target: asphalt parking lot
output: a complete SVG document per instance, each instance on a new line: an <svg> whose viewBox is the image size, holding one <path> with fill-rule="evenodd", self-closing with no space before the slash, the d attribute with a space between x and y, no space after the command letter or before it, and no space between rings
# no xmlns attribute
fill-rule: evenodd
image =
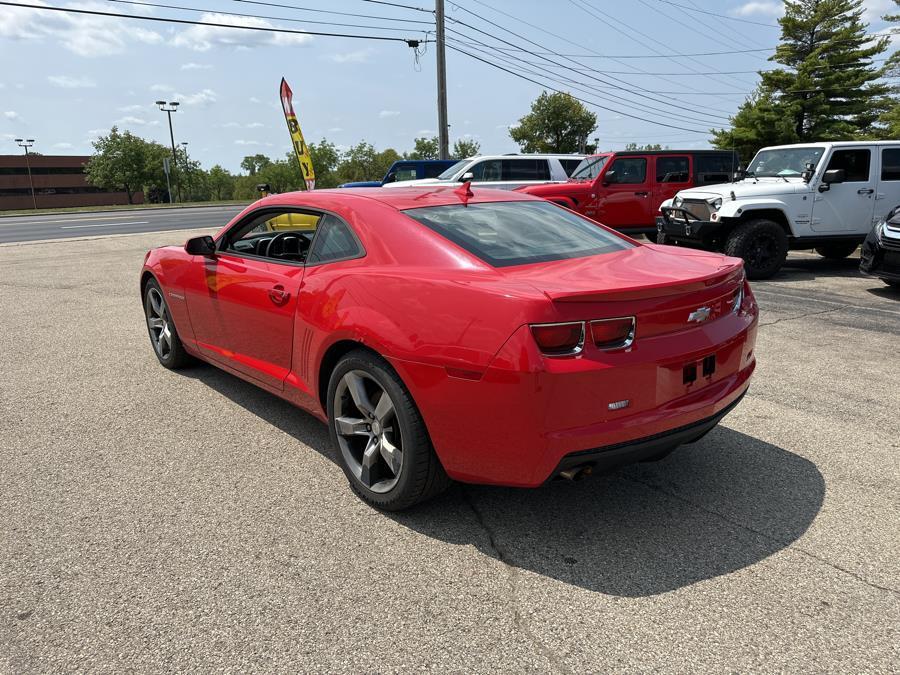
<svg viewBox="0 0 900 675"><path fill-rule="evenodd" d="M382 672L420 670L465 672L736 671L897 672L900 658L900 293L855 272L856 260L833 263L800 252L775 280L753 284L762 309L757 373L746 400L710 435L664 460L577 483L556 483L535 492L461 485L417 510L393 516L370 509L352 495L333 460L324 426L269 394L206 365L174 374L159 367L151 351L137 292L137 272L148 246L184 241L188 232L163 233L0 246L0 292L2 373L0 431L0 672L248 670Z"/></svg>

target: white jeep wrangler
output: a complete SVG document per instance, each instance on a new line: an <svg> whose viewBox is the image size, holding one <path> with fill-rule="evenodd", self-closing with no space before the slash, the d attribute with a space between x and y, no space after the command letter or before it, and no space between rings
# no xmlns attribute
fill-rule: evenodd
<svg viewBox="0 0 900 675"><path fill-rule="evenodd" d="M754 279L769 278L781 268L789 249L813 249L826 258L837 259L849 256L878 222L900 203L900 141L836 142L766 147L759 151L746 170L737 174L735 182L682 190L672 199L662 203L657 221L657 243L699 247L743 258L748 277Z"/></svg>

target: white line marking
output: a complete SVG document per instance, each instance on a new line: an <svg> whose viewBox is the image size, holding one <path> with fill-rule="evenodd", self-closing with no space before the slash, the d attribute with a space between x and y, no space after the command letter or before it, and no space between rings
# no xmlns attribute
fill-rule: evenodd
<svg viewBox="0 0 900 675"><path fill-rule="evenodd" d="M128 222L109 223L82 225L63 226L58 229L70 229L97 228L104 227L119 226L141 224L148 224L150 221L126 221Z"/></svg>
<svg viewBox="0 0 900 675"><path fill-rule="evenodd" d="M897 316L900 316L900 312L877 308L875 307L843 303L829 300L824 300L808 297L800 297L789 294L780 293L760 288L753 288L753 294L761 293L768 294L791 299L799 302L808 301L826 304L836 305L842 308L851 309L857 309L884 313Z"/></svg>

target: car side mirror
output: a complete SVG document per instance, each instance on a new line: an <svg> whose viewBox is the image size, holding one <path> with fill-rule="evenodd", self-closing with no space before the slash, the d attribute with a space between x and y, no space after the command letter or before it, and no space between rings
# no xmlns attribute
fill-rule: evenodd
<svg viewBox="0 0 900 675"><path fill-rule="evenodd" d="M845 175L845 170L841 169L832 169L825 171L822 178L822 182L818 188L820 192L824 192L830 190L831 184L843 183L846 180Z"/></svg>
<svg viewBox="0 0 900 675"><path fill-rule="evenodd" d="M605 186L616 183L617 181L617 171L611 170L606 172L602 181L602 185Z"/></svg>
<svg viewBox="0 0 900 675"><path fill-rule="evenodd" d="M474 178L474 173L470 171L471 172L466 172L459 178L459 182L463 182L470 181Z"/></svg>
<svg viewBox="0 0 900 675"><path fill-rule="evenodd" d="M744 167L739 165L736 170L733 174L733 180L738 181L743 180L746 176L746 172Z"/></svg>
<svg viewBox="0 0 900 675"><path fill-rule="evenodd" d="M804 171L801 173L801 177L806 184L811 180L815 170L815 165L810 162L806 162Z"/></svg>
<svg viewBox="0 0 900 675"><path fill-rule="evenodd" d="M391 172L389 173L388 173L383 182L383 184L385 184L395 182L396 178L396 174L395 172Z"/></svg>
<svg viewBox="0 0 900 675"><path fill-rule="evenodd" d="M195 237L188 240L184 247L187 253L191 255L214 256L216 250L214 238L206 234L205 236Z"/></svg>

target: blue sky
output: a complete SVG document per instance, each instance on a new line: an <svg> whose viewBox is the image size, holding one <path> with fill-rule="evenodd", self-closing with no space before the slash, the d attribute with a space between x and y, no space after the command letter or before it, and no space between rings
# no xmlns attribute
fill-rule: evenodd
<svg viewBox="0 0 900 675"><path fill-rule="evenodd" d="M161 97L182 102L174 118L176 142L187 141L190 154L208 167L217 162L234 171L246 154L281 155L291 147L277 98L280 79L285 76L295 92L295 108L308 141L326 138L343 148L364 139L382 148L410 149L416 136L436 134L435 65L433 44L418 56L404 43L266 33L65 14L0 6L0 154L17 152L13 137L35 137L35 149L45 154L89 154L92 140L115 124L147 138L169 143L165 115L152 103ZM547 79L547 69L578 82L551 85L616 110L595 110L601 149L620 148L629 142L662 143L675 147L706 147L708 134L696 132L720 125L754 87L757 69L766 68L769 51L686 58L671 54L773 48L780 33L774 25L783 3L773 0L559 0L552 2L497 0L447 0L448 38L471 43L458 46L509 69L528 68L532 79ZM422 39L432 14L363 0L270 0L278 4L406 20L402 22L280 8L230 0L154 0L161 4L196 8L192 12L97 0L13 0L35 4L197 20ZM448 50L448 92L451 141L463 136L478 139L484 153L517 151L506 129L520 118L543 87ZM865 0L870 32L886 30L879 17L893 6L891 0ZM390 27L390 31L301 23L302 19ZM509 55L472 43L477 40L510 50L516 45L542 53ZM432 9L430 0L396 0L401 4ZM220 12L264 15L280 19L238 18ZM585 71L575 74L558 63Z"/></svg>

